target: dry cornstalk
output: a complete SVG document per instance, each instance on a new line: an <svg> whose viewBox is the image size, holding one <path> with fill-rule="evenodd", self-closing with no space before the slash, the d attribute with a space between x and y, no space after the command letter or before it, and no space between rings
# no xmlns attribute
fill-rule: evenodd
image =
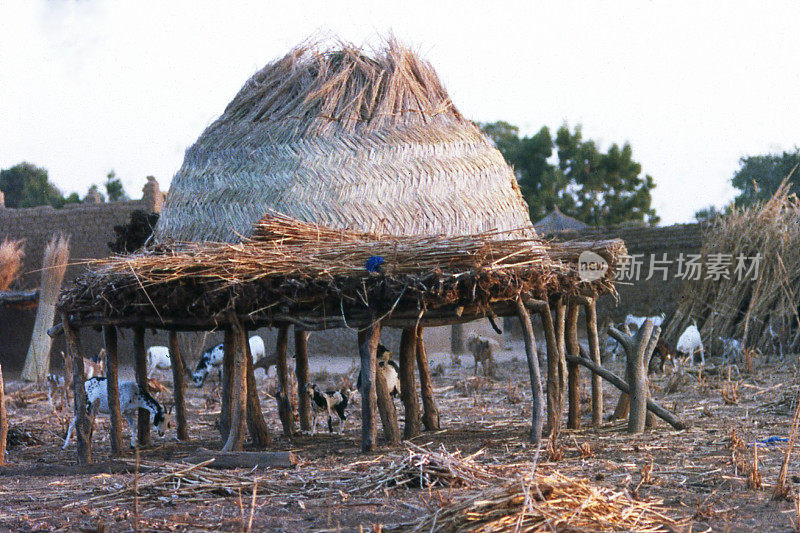
<svg viewBox="0 0 800 533"><path fill-rule="evenodd" d="M23 265L22 260L24 256L24 241L20 240L16 240L4 239L0 245L0 291L8 290L13 282L18 278Z"/></svg>

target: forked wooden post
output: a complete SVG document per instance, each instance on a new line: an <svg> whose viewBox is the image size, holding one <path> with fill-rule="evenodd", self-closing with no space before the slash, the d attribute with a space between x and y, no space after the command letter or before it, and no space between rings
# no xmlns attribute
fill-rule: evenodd
<svg viewBox="0 0 800 533"><path fill-rule="evenodd" d="M434 398L432 382L429 365L424 343L423 334L423 327L419 326L416 332L416 355L417 363L420 379L420 385L423 407L423 414L422 421L426 430L433 431L440 429L440 419L438 409Z"/></svg>
<svg viewBox="0 0 800 533"><path fill-rule="evenodd" d="M563 412L566 397L567 381L566 350L566 311L565 296L560 296L553 305L556 314L555 325L556 336L560 353L559 366L559 375L562 405L561 408Z"/></svg>
<svg viewBox="0 0 800 533"><path fill-rule="evenodd" d="M147 377L147 369L146 352L144 339L145 335L145 329L141 326L136 326L133 331L133 344L136 380L138 385L145 391L150 392ZM150 446L151 442L150 427L150 412L145 409L139 409L137 426L138 442L139 446Z"/></svg>
<svg viewBox="0 0 800 533"><path fill-rule="evenodd" d="M231 310L228 314L228 321L232 332L234 352L233 356L233 382L230 390L231 420L230 430L226 442L222 448L223 452L243 451L246 417L247 379L248 338L246 332L237 316Z"/></svg>
<svg viewBox="0 0 800 533"><path fill-rule="evenodd" d="M599 366L601 365L601 357L597 324L596 298L589 297L584 307L585 311L586 327L589 349L589 354L593 362ZM602 423L603 417L603 398L602 377L593 373L591 390L592 398L592 423L595 427L599 427Z"/></svg>
<svg viewBox="0 0 800 533"><path fill-rule="evenodd" d="M567 427L570 429L579 429L581 416L580 399L580 372L578 363L567 363L568 383L568 420ZM566 319L566 353L571 355L580 356L580 349L578 339L578 319L580 307L575 303L570 303L567 310Z"/></svg>
<svg viewBox="0 0 800 533"><path fill-rule="evenodd" d="M310 431L312 418L310 398L305 391L306 386L309 381L309 369L307 332L295 329L294 333L295 339L295 372L297 380L299 399L298 410L300 421L300 426L303 431Z"/></svg>
<svg viewBox="0 0 800 533"><path fill-rule="evenodd" d="M404 406L405 420L403 439L409 439L415 437L420 434L421 428L420 410L414 371L416 352L416 334L413 328L403 328L401 336L399 360L401 391L401 398Z"/></svg>
<svg viewBox="0 0 800 533"><path fill-rule="evenodd" d="M522 329L525 345L530 381L532 396L532 423L530 435L530 439L532 443L537 444L541 438L544 421L544 399L541 381L541 376L534 333L529 312L520 298L516 300L518 314Z"/></svg>
<svg viewBox="0 0 800 533"><path fill-rule="evenodd" d="M361 448L364 452L374 451L377 446L377 434L376 421L377 401L376 382L377 366L376 357L377 347L380 341L381 325L377 322L358 334L361 375L361 384L360 391L362 406L362 425Z"/></svg>
<svg viewBox="0 0 800 533"><path fill-rule="evenodd" d="M185 398L186 394L186 375L185 366L179 344L178 339L178 333L175 331L170 331L169 336L169 349L173 382L174 411L177 427L177 438L182 441L189 441L189 436Z"/></svg>
<svg viewBox="0 0 800 533"><path fill-rule="evenodd" d="M628 354L626 371L627 379L630 389L630 411L628 423L628 433L641 433L645 430L647 406L647 390L646 371L644 366L645 354L650 341L653 328L652 320L647 319L637 333L636 337L639 341L633 351Z"/></svg>
<svg viewBox="0 0 800 533"><path fill-rule="evenodd" d="M121 454L123 450L122 437L122 419L119 399L118 378L118 336L116 327L112 326L104 326L103 328L105 351L106 349L106 366L107 388L108 403L110 414L110 442L112 454L116 456Z"/></svg>
<svg viewBox="0 0 800 533"><path fill-rule="evenodd" d="M268 446L271 442L269 430L264 418L260 403L254 372L254 365L249 341L245 343L246 351L245 355L246 371L246 414L248 431L255 446L262 448ZM245 339L249 336L245 330Z"/></svg>
<svg viewBox="0 0 800 533"><path fill-rule="evenodd" d="M548 306L539 310L539 314L541 318L547 347L547 429L548 433L558 433L563 405L559 373L559 364L561 356L550 307Z"/></svg>
<svg viewBox="0 0 800 533"><path fill-rule="evenodd" d="M62 319L67 349L72 358L73 370L74 415L76 420L75 429L77 444L77 464L88 464L92 463L91 438L91 429L87 409L87 398L84 384L85 378L83 363L83 356L78 335L72 328L67 314L62 314Z"/></svg>
<svg viewBox="0 0 800 533"><path fill-rule="evenodd" d="M286 437L292 438L294 434L294 418L290 401L291 387L289 380L288 364L287 357L288 335L288 324L283 324L279 326L276 344L276 352L277 358L276 367L279 386L280 389L276 395L279 416L283 428L283 432Z"/></svg>
<svg viewBox="0 0 800 533"><path fill-rule="evenodd" d="M232 413L231 398L231 393L233 385L235 342L233 332L229 324L224 330L223 353L222 378L221 391L221 406L219 424L219 429L223 444L228 440L231 426Z"/></svg>

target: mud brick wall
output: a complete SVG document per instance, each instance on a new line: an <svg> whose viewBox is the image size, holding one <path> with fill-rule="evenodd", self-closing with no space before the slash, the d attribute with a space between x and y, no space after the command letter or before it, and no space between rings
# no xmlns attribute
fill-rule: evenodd
<svg viewBox="0 0 800 533"><path fill-rule="evenodd" d="M641 278L637 281L624 282L618 283L619 303L615 302L614 297L606 296L602 297L598 305L601 319L609 315L617 322L629 313L639 316L653 316L663 312L669 318L676 308L682 292L683 280L679 277L675 277L678 272L674 262L680 254L696 254L700 252L702 230L700 224L678 224L664 227L614 226L587 229L576 232L562 233L557 236L558 240L578 239L585 240L620 238L625 242L630 255L642 254ZM649 273L651 255L659 262L663 257L667 253L667 260L673 262L668 269L668 278L665 282L662 271L655 271L652 279L646 280Z"/></svg>

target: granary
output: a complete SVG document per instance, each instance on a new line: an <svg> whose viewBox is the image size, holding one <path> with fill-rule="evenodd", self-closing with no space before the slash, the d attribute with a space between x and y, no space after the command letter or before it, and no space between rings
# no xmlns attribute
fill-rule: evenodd
<svg viewBox="0 0 800 533"><path fill-rule="evenodd" d="M545 401L529 312L541 316L548 348L547 429L558 430L563 390L570 375L569 425L576 428L579 420L578 363L565 364L567 352L577 356L578 307L586 307L591 359L600 365L594 299L601 294L614 293L613 270L625 249L621 241L573 242L554 245L538 239L511 169L488 139L456 109L430 64L392 40L372 53L347 44L328 51L304 44L256 73L190 149L172 183L152 243L140 253L92 262L86 275L64 291L59 306L70 349L79 350L79 328L103 326L106 333L110 384L116 375L116 327L133 328L138 379L145 384L143 328L171 330L171 349L177 353L176 331L224 329L226 335L221 426L225 450L242 449L245 425L256 445L270 442L254 385L253 367L247 354L247 331L264 326L278 328L278 406L284 433L291 437L296 428L289 402L286 351L290 326L295 331L298 389L308 380L305 332L342 327L358 330L362 379L362 450L375 449L378 411L389 443L401 439L397 419L374 357L382 327L401 328L400 368L406 439L439 425L422 338L423 327L518 315L523 324L533 400L531 438L536 443L542 435ZM611 266L602 278L585 280L578 273L577 256L586 248L600 254ZM181 357L177 354L174 373L180 438L186 436ZM593 382L593 422L601 422L602 392L598 376ZM79 461L89 460L88 441L78 421ZM309 400L300 395L300 424L308 426ZM112 414L112 448L120 446L118 414ZM415 361L419 372L423 409L419 407L414 373ZM148 436L147 418L140 420L140 440ZM76 415L82 416L80 388L76 386Z"/></svg>
<svg viewBox="0 0 800 533"><path fill-rule="evenodd" d="M544 236L569 231L578 231L591 227L586 224L561 212L557 205L553 210L533 225L538 234Z"/></svg>

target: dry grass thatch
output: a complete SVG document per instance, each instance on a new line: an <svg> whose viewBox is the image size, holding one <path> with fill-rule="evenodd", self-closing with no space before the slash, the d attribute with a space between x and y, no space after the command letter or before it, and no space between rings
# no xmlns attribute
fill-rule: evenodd
<svg viewBox="0 0 800 533"><path fill-rule="evenodd" d="M24 241L20 240L16 240L4 239L0 245L0 291L4 291L9 289L14 281L19 277L23 264L22 260L24 256Z"/></svg>
<svg viewBox="0 0 800 533"><path fill-rule="evenodd" d="M406 531L492 533L526 531L658 531L679 529L680 523L665 514L665 509L657 502L637 501L626 494L593 484L583 479L567 477L556 472L552 474L520 477L502 486L494 486L478 493L471 493L461 498L450 506L434 510L414 524L403 525L398 530Z"/></svg>
<svg viewBox="0 0 800 533"><path fill-rule="evenodd" d="M675 317L670 322L666 334L673 341L695 318L707 348L717 351L721 349L720 337L740 339L746 348L757 348L766 353L776 353L779 349L769 331L771 325L775 337L781 339L783 350L797 352L800 348L800 290L800 271L796 267L800 262L800 202L795 195L789 193L789 183L785 181L772 198L764 204L737 210L726 216L718 218L704 233L701 253L706 261L712 254L729 254L732 259L730 279L686 281ZM757 279L740 279L735 273L737 256L754 257L758 254L762 255Z"/></svg>
<svg viewBox="0 0 800 533"><path fill-rule="evenodd" d="M512 170L488 138L457 111L432 66L393 39L376 50L367 50L344 42L329 50L304 43L257 72L243 87L221 115L187 152L182 168L175 175L156 230L156 242L239 241L242 235L249 236L254 223L271 209L307 222L315 222L335 228L401 235L443 234L462 235L481 233L494 229L532 236L534 232Z"/></svg>
<svg viewBox="0 0 800 533"><path fill-rule="evenodd" d="M69 238L62 235L53 237L45 249L41 274L41 287L39 295L39 302L31 340L22 375L23 379L29 381L43 381L49 371L50 353L52 338L47 334L47 330L53 325L56 304L58 300L69 259Z"/></svg>

